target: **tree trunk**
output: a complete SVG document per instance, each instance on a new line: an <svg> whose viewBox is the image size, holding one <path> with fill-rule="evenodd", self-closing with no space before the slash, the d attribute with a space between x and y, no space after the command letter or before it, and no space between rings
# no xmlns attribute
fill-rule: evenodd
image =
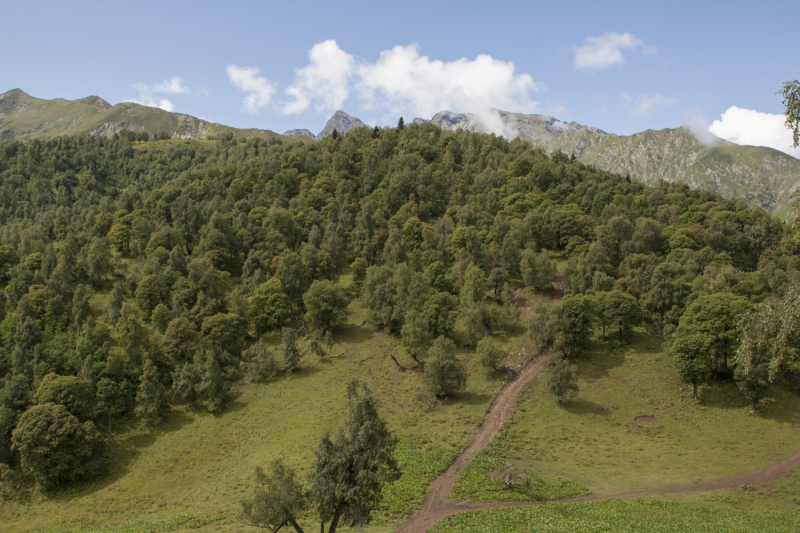
<svg viewBox="0 0 800 533"><path fill-rule="evenodd" d="M694 395L694 400L696 404L698 401L697 386L697 382L696 380L691 383L693 383Z"/></svg>
<svg viewBox="0 0 800 533"><path fill-rule="evenodd" d="M329 533L335 533L338 526L338 524L340 516L340 509L337 508L337 509L334 514L329 527L328 532Z"/></svg>
<svg viewBox="0 0 800 533"><path fill-rule="evenodd" d="M297 533L304 533L303 529L300 526L296 521L294 518L290 518L289 521L295 529Z"/></svg>
<svg viewBox="0 0 800 533"><path fill-rule="evenodd" d="M752 400L753 410L755 412L758 410L759 402L758 398L756 398Z"/></svg>
<svg viewBox="0 0 800 533"><path fill-rule="evenodd" d="M284 521L284 522L280 524L270 531L272 531L272 533L276 533L286 525L287 521Z"/></svg>

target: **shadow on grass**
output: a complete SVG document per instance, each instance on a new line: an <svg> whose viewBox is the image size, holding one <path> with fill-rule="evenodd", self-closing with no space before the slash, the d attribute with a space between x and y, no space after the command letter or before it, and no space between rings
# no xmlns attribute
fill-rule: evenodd
<svg viewBox="0 0 800 533"><path fill-rule="evenodd" d="M336 331L334 338L339 342L345 342L353 344L360 344L369 342L373 339L375 332L372 328L366 325L363 325L358 327L344 328Z"/></svg>
<svg viewBox="0 0 800 533"><path fill-rule="evenodd" d="M562 402L561 407L572 414L579 415L595 414L603 416L607 416L609 414L609 410L604 406L583 398L575 398Z"/></svg>
<svg viewBox="0 0 800 533"><path fill-rule="evenodd" d="M445 405L461 404L466 405L483 405L490 401L493 395L487 393L465 392L451 394L443 403Z"/></svg>

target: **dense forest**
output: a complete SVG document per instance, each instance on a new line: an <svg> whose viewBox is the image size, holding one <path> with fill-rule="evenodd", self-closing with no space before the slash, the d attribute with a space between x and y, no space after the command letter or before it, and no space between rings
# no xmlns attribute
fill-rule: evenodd
<svg viewBox="0 0 800 533"><path fill-rule="evenodd" d="M596 333L624 344L635 327L661 332L682 378L695 386L711 380L735 380L755 409L776 376L795 371L796 339L771 317L799 306L800 256L792 228L758 208L677 183L648 187L629 177L601 171L560 152L550 155L526 142L473 133L448 132L429 124L357 130L310 143L225 137L207 141L152 140L133 133L0 144L0 475L18 472L45 488L95 473L102 468L103 437L115 417L130 413L148 423L158 419L171 402L187 402L212 412L224 407L232 383L246 376L259 382L302 365L303 357L336 355L336 335L351 299L362 300L374 325L400 337L410 356L423 366L431 394L445 395L463 388L466 378L456 353L480 358L487 368L498 368L504 359L491 337L525 329L538 349L577 358ZM565 277L566 295L559 305L538 307L525 319L514 304L515 290L524 285L547 293L555 276ZM34 449L43 443L61 451L46 459ZM42 434L43 422L64 429L59 436ZM344 272L352 282L339 283Z"/></svg>

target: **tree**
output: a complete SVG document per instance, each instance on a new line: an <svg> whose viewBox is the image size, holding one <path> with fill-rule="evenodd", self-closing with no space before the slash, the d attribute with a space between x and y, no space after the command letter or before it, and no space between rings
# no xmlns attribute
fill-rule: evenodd
<svg viewBox="0 0 800 533"><path fill-rule="evenodd" d="M788 129L792 130L793 140L793 147L800 147L800 82L796 80L784 82L782 89L777 93L783 95L783 103L786 119L785 124Z"/></svg>
<svg viewBox="0 0 800 533"><path fill-rule="evenodd" d="M295 335L291 328L283 328L281 351L285 370L290 371L296 370L299 366L300 354L295 342Z"/></svg>
<svg viewBox="0 0 800 533"><path fill-rule="evenodd" d="M257 527L268 528L275 533L287 524L291 524L298 533L304 533L295 518L305 509L306 503L302 486L296 479L294 470L290 467L286 466L281 459L276 459L271 462L269 476L259 467L255 468L255 484L249 498L242 501L242 509L241 518L244 522Z"/></svg>
<svg viewBox="0 0 800 533"><path fill-rule="evenodd" d="M544 369L545 382L549 392L556 397L558 403L577 394L579 390L577 382L576 371L575 366L570 364L566 358L560 353L556 352L551 354L545 362Z"/></svg>
<svg viewBox="0 0 800 533"><path fill-rule="evenodd" d="M405 324L402 326L401 333L402 344L415 361L420 362L424 359L433 340L433 338L428 328L428 323L417 311L411 310L406 315Z"/></svg>
<svg viewBox="0 0 800 533"><path fill-rule="evenodd" d="M192 357L192 353L197 337L198 332L193 323L184 317L178 317L169 322L163 338L163 351L169 363L174 366L182 362L189 361Z"/></svg>
<svg viewBox="0 0 800 533"><path fill-rule="evenodd" d="M327 280L317 280L312 283L307 292L302 296L306 309L305 320L312 327L324 331L328 331L346 320L346 311L347 301L333 281Z"/></svg>
<svg viewBox="0 0 800 533"><path fill-rule="evenodd" d="M766 362L762 362L751 366L747 372L743 365L737 366L734 373L734 378L739 389L746 398L750 401L754 411L758 410L760 400L768 393L770 387L769 374L769 364Z"/></svg>
<svg viewBox="0 0 800 533"><path fill-rule="evenodd" d="M698 402L698 384L706 381L710 378L712 370L712 362L707 350L707 337L694 333L690 330L683 329L679 326L670 350L679 375L683 381L691 383L693 388L694 401Z"/></svg>
<svg viewBox="0 0 800 533"><path fill-rule="evenodd" d="M491 338L486 337L478 342L476 351L479 364L489 372L497 370L504 356L504 352Z"/></svg>
<svg viewBox="0 0 800 533"><path fill-rule="evenodd" d="M399 478L399 471L394 455L396 440L390 433L386 424L378 414L378 402L367 385L357 380L350 380L347 385L347 403L349 410L348 417L332 438L327 432L321 439L315 454L315 467L310 479L311 485L310 494L317 507L323 532L325 523L329 521L328 533L335 533L340 522L346 525L359 526L369 523L372 511L379 505L383 483Z"/></svg>
<svg viewBox="0 0 800 533"><path fill-rule="evenodd" d="M523 280L527 286L538 292L543 292L550 289L552 285L550 278L555 274L555 265L545 250L539 254L531 248L523 250L520 268Z"/></svg>
<svg viewBox="0 0 800 533"><path fill-rule="evenodd" d="M404 128L404 120L402 116L399 118L398 125L398 129L401 130Z"/></svg>
<svg viewBox="0 0 800 533"><path fill-rule="evenodd" d="M276 276L258 286L252 299L251 315L259 337L265 332L279 329L284 326L291 316L289 299L284 292L280 281Z"/></svg>
<svg viewBox="0 0 800 533"><path fill-rule="evenodd" d="M24 413L12 435L12 449L19 451L22 470L31 475L41 487L48 488L65 481L70 481L99 472L103 462L103 442L92 422L88 421L82 424L62 405L48 403L32 407Z"/></svg>
<svg viewBox="0 0 800 533"><path fill-rule="evenodd" d="M618 290L607 292L596 294L596 308L603 324L603 333L605 336L605 328L606 324L617 325L619 341L621 345L625 335L629 334L633 326L638 325L641 321L642 316L640 304L635 298L628 294Z"/></svg>
<svg viewBox="0 0 800 533"><path fill-rule="evenodd" d="M153 325L159 333L164 334L172 317L172 315L167 306L160 302L153 310L152 317L152 321Z"/></svg>
<svg viewBox="0 0 800 533"><path fill-rule="evenodd" d="M96 393L97 407L100 412L108 415L108 436L111 437L111 428L112 416L117 416L126 412L130 408L131 398L130 390L127 381L118 383L108 378L103 378L98 382Z"/></svg>
<svg viewBox="0 0 800 533"><path fill-rule="evenodd" d="M431 348L429 349L425 364L424 381L429 390L437 396L443 396L465 390L468 376L466 366L455 356L455 346L453 341L443 336L440 336L434 340Z"/></svg>
<svg viewBox="0 0 800 533"><path fill-rule="evenodd" d="M273 353L269 350L263 342L259 341L243 352L245 360L241 363L245 373L248 374L253 382L263 382L268 380L275 376L278 370L278 364Z"/></svg>
<svg viewBox="0 0 800 533"><path fill-rule="evenodd" d="M107 237L99 238L95 237L91 242L88 248L86 259L87 268L90 279L96 286L102 282L111 271L113 267L111 249Z"/></svg>
<svg viewBox="0 0 800 533"><path fill-rule="evenodd" d="M464 276L464 280L460 295L461 306L466 307L482 303L486 290L486 279L483 271L478 267L473 264L468 266Z"/></svg>
<svg viewBox="0 0 800 533"><path fill-rule="evenodd" d="M38 404L55 403L63 406L74 416L82 421L92 419L94 412L94 394L89 384L77 377L71 376L57 376L46 384L46 388L42 389L41 383L36 395Z"/></svg>
<svg viewBox="0 0 800 533"><path fill-rule="evenodd" d="M144 366L142 374L140 378L140 383L136 397L136 406L134 410L135 415L149 424L154 423L159 420L168 407L166 399L166 390L159 378L158 372L152 361L147 360Z"/></svg>
<svg viewBox="0 0 800 533"><path fill-rule="evenodd" d="M443 292L439 292L428 299L422 311L422 315L428 324L429 330L434 337L441 336L449 336L452 332L455 324L458 301L455 296Z"/></svg>

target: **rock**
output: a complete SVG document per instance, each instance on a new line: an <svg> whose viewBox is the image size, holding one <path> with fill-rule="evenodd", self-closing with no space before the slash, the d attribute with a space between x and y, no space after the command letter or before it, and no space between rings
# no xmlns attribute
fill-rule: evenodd
<svg viewBox="0 0 800 533"><path fill-rule="evenodd" d="M359 127L367 127L369 126L359 119L351 116L344 112L345 111L338 110L331 118L323 129L315 138L317 140L324 138L336 129L338 133L343 134Z"/></svg>
<svg viewBox="0 0 800 533"><path fill-rule="evenodd" d="M292 129L294 130L289 130L283 133L284 136L294 136L299 137L304 136L313 139L316 137L310 130L306 129Z"/></svg>

